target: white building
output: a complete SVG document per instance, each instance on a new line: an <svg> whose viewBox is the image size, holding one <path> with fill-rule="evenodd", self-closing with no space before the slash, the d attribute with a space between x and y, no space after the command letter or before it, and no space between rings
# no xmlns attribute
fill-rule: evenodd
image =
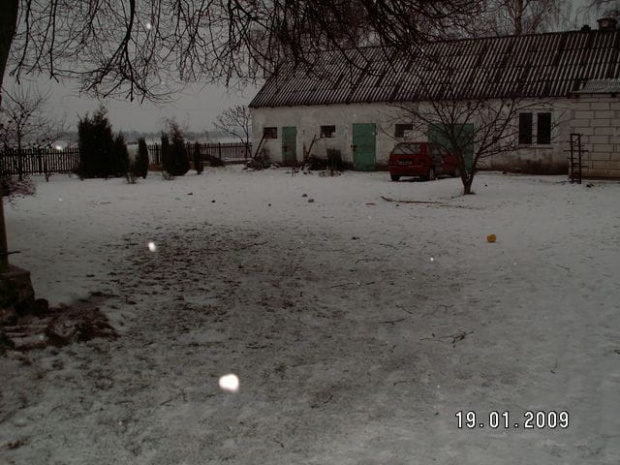
<svg viewBox="0 0 620 465"><path fill-rule="evenodd" d="M620 125L620 92L588 92L594 82L616 82L620 77L620 32L613 21L599 21L602 27L597 30L443 41L427 44L415 57L398 55L382 48L368 48L351 52L348 63L339 52L325 52L311 73L286 64L267 81L251 103L254 152L266 152L272 160L286 164L300 163L306 153L326 158L328 148L338 150L344 160L358 169L375 169L387 164L389 153L396 143L405 139L425 141L434 137L432 128L410 123L399 106L416 102L427 106L429 101L460 102L482 99L497 104L508 99L517 100L528 109L514 114L516 150L485 159L482 167L528 172L566 173L567 169L567 152L571 132L581 132L584 149L589 151L583 164L584 176L620 178L620 134L615 131ZM590 158L597 152L602 158L595 163ZM461 122L476 126L477 122L473 119Z"/></svg>

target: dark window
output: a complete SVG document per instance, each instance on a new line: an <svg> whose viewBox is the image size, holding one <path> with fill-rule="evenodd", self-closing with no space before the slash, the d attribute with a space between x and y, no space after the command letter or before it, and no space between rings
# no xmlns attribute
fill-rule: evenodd
<svg viewBox="0 0 620 465"><path fill-rule="evenodd" d="M537 116L537 144L551 144L551 113L539 113Z"/></svg>
<svg viewBox="0 0 620 465"><path fill-rule="evenodd" d="M395 137L397 138L401 138L405 136L405 132L414 130L413 129L413 125L411 124L396 124L395 127Z"/></svg>
<svg viewBox="0 0 620 465"><path fill-rule="evenodd" d="M527 145L532 144L533 118L532 113L519 113L519 144Z"/></svg>
<svg viewBox="0 0 620 465"><path fill-rule="evenodd" d="M265 127L263 131L263 135L265 139L277 139L277 127Z"/></svg>
<svg viewBox="0 0 620 465"><path fill-rule="evenodd" d="M334 133L335 133L336 128L333 124L329 126L321 126L320 129L320 137L323 138L332 138Z"/></svg>

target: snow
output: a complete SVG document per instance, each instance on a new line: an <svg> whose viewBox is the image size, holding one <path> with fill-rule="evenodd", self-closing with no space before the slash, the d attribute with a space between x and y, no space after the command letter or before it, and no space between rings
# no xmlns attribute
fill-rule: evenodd
<svg viewBox="0 0 620 465"><path fill-rule="evenodd" d="M38 196L16 200L5 207L9 239L12 263L30 270L37 295L58 303L99 306L109 317L122 337L0 357L0 464L340 464L580 464L617 465L620 461L620 287L617 282L620 269L620 183L570 184L562 177L523 176L481 173L473 184L477 195L461 197L459 180L390 183L387 173L346 173L338 177L297 174L283 168L251 173L233 165L166 181L154 172L134 186L119 180L80 180L63 176L37 180ZM569 412L569 428L523 428L525 412ZM456 413L474 411L485 428L457 429ZM489 413L509 411L511 428L489 428ZM219 388L220 378L234 372L241 384L235 394Z"/></svg>

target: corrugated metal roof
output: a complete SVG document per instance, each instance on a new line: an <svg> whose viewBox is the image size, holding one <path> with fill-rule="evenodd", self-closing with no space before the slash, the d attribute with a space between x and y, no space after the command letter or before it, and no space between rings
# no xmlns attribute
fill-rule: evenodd
<svg viewBox="0 0 620 465"><path fill-rule="evenodd" d="M268 107L346 103L395 102L437 99L524 97L539 98L567 96L592 80L614 80L616 89L620 87L620 30L605 31L575 31L556 33L484 38L426 43L413 55L378 47L372 47L351 51L346 61L340 51L325 51L310 72L286 63L270 78L251 102L250 107Z"/></svg>

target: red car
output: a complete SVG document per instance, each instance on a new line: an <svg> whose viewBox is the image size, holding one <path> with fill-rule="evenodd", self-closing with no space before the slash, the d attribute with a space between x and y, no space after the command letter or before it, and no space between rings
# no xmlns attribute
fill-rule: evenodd
<svg viewBox="0 0 620 465"><path fill-rule="evenodd" d="M396 145L390 154L389 159L389 170L392 181L399 181L401 177L406 176L420 177L429 180L435 180L436 176L445 174L453 176L460 176L460 171L456 156L452 154L447 154L437 145L424 142L404 142Z"/></svg>

